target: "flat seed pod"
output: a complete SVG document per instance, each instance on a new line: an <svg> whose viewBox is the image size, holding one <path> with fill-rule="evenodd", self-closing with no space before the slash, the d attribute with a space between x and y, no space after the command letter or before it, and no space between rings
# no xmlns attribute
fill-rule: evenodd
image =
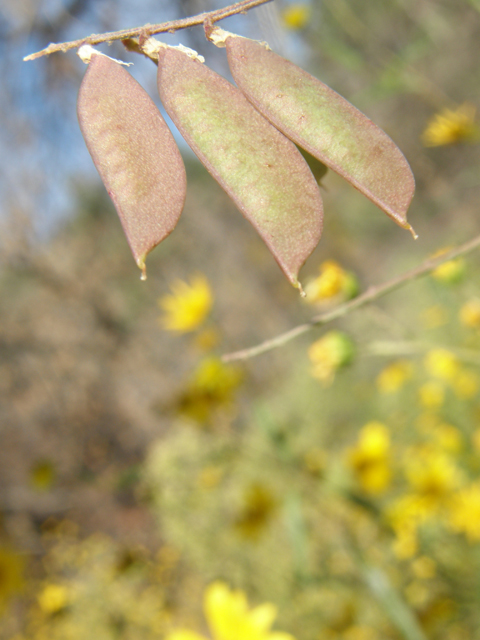
<svg viewBox="0 0 480 640"><path fill-rule="evenodd" d="M154 102L132 76L116 62L104 55L92 55L78 95L77 112L81 130L95 165L116 208L134 257L145 279L145 256L174 229L183 208L186 192L186 175L182 158L172 135Z"/></svg>
<svg viewBox="0 0 480 640"><path fill-rule="evenodd" d="M236 83L253 105L276 127L288 137L323 163L342 176L388 214L398 224L414 233L406 218L406 213L413 196L415 185L412 172L404 156L392 140L368 118L350 103L326 85L305 71L255 41L223 32L225 38L218 46L226 46L229 65Z"/></svg>
<svg viewBox="0 0 480 640"><path fill-rule="evenodd" d="M189 145L207 169L232 199L243 214L254 226L271 251L279 265L293 285L300 288L297 277L299 269L318 243L322 229L323 212L321 198L317 184L307 164L295 146L254 109L239 90L200 62L173 48L166 48L159 51L158 85L160 96L166 110Z"/></svg>

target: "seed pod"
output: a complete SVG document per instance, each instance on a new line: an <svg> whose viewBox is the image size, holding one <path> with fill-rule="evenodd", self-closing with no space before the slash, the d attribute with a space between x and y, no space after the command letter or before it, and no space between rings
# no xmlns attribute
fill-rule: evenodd
<svg viewBox="0 0 480 640"><path fill-rule="evenodd" d="M166 110L189 145L207 169L229 195L246 218L251 222L267 245L287 277L293 285L301 289L297 279L299 269L318 243L322 228L323 213L321 197L314 177L296 147L255 110L240 91L200 62L173 48L164 48L159 53L158 84L160 96Z"/></svg>
<svg viewBox="0 0 480 640"><path fill-rule="evenodd" d="M142 279L145 279L145 256L174 229L183 208L186 192L186 174L182 159L174 139L158 109L144 90L130 74L116 62L104 55L92 55L78 95L77 111L81 130L95 165L116 208L137 265L142 269Z"/></svg>
<svg viewBox="0 0 480 640"><path fill-rule="evenodd" d="M386 134L354 106L326 85L306 72L255 41L223 32L224 40L217 46L226 46L229 65L236 83L253 105L276 127L297 144L347 180L382 209L399 225L414 232L406 219L406 213L412 198L415 186L412 172L403 154Z"/></svg>

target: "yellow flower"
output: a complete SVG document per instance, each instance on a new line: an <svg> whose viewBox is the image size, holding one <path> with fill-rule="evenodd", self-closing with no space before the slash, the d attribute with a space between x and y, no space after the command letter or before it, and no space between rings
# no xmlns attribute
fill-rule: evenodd
<svg viewBox="0 0 480 640"><path fill-rule="evenodd" d="M476 542L480 541L480 483L477 482L459 491L454 497L450 508L449 523L453 530L464 533L470 542Z"/></svg>
<svg viewBox="0 0 480 640"><path fill-rule="evenodd" d="M377 387L381 393L389 394L397 392L413 374L413 367L412 363L406 360L399 360L392 363L383 369L378 376L376 381Z"/></svg>
<svg viewBox="0 0 480 640"><path fill-rule="evenodd" d="M189 284L180 280L176 280L171 286L172 294L166 295L159 299L158 304L164 313L161 319L164 328L170 331L175 331L181 333L189 332L194 330L203 323L210 311L213 303L213 296L208 282L204 275L199 274L192 277Z"/></svg>
<svg viewBox="0 0 480 640"><path fill-rule="evenodd" d="M47 584L38 596L38 600L41 610L48 614L54 614L66 607L69 601L69 596L67 588L63 585L55 584Z"/></svg>
<svg viewBox="0 0 480 640"><path fill-rule="evenodd" d="M354 274L344 270L336 261L332 260L324 261L320 266L320 275L316 278L308 283L305 288L307 302L312 304L329 301L338 301L339 298L346 299L354 297L358 291L358 283Z"/></svg>
<svg viewBox="0 0 480 640"><path fill-rule="evenodd" d="M229 406L233 399L234 392L241 383L243 377L241 371L233 365L222 363L218 357L209 357L203 359L199 364L186 388L177 401L177 409L179 413L199 423L206 423L213 409Z"/></svg>
<svg viewBox="0 0 480 640"><path fill-rule="evenodd" d="M462 280L466 271L466 265L465 260L461 257L443 262L431 272L432 277L438 281L445 284L455 284ZM453 248L450 246L445 246L433 253L430 257L433 259L440 257L448 253Z"/></svg>
<svg viewBox="0 0 480 640"><path fill-rule="evenodd" d="M442 423L434 428L432 434L435 438L440 448L448 452L457 453L462 449L463 443L463 438L461 433L457 428L452 425Z"/></svg>
<svg viewBox="0 0 480 640"><path fill-rule="evenodd" d="M268 603L261 605L249 610L245 593L239 590L233 591L225 584L221 582L214 582L205 590L204 605L205 614L213 640L296 640L289 633L271 631L271 627L277 614L275 605ZM206 640L204 636L188 630L178 630L171 632L165 640Z"/></svg>
<svg viewBox="0 0 480 640"><path fill-rule="evenodd" d="M308 350L308 355L312 365L311 375L327 385L333 381L336 371L342 367L350 363L353 358L354 352L354 346L352 340L344 333L337 331L332 331L327 333L321 338L313 343Z"/></svg>
<svg viewBox="0 0 480 640"><path fill-rule="evenodd" d="M459 369L459 364L456 357L449 351L445 349L439 348L430 350L427 354L424 361L424 365L427 371L430 375L442 380L448 381L452 381L458 373Z"/></svg>
<svg viewBox="0 0 480 640"><path fill-rule="evenodd" d="M475 123L475 106L467 102L459 106L456 110L446 109L434 115L427 125L422 135L422 143L427 147L447 145L462 142L472 142L478 139L478 128Z"/></svg>
<svg viewBox="0 0 480 640"><path fill-rule="evenodd" d="M405 469L405 474L414 494L419 500L419 508L424 509L426 515L434 512L441 507L457 488L460 480L459 471L448 454L434 447L429 446L408 452Z"/></svg>
<svg viewBox="0 0 480 640"><path fill-rule="evenodd" d="M455 393L459 398L464 400L473 398L478 392L480 385L480 381L478 376L475 372L465 369L458 372L457 376L452 380L452 386Z"/></svg>
<svg viewBox="0 0 480 640"><path fill-rule="evenodd" d="M474 298L465 303L461 308L459 314L460 320L463 325L470 328L480 329L480 299Z"/></svg>
<svg viewBox="0 0 480 640"><path fill-rule="evenodd" d="M441 406L443 403L445 394L443 385L436 381L430 381L421 386L418 391L420 404L426 408L432 408Z"/></svg>
<svg viewBox="0 0 480 640"><path fill-rule="evenodd" d="M391 479L390 456L390 438L388 430L382 423L373 421L368 423L361 429L357 445L348 452L347 461L363 490L372 494L377 494L382 492L389 486Z"/></svg>
<svg viewBox="0 0 480 640"><path fill-rule="evenodd" d="M285 27L291 30L298 30L304 28L308 23L311 13L310 7L304 3L299 3L297 4L293 4L285 8L282 12L281 16Z"/></svg>

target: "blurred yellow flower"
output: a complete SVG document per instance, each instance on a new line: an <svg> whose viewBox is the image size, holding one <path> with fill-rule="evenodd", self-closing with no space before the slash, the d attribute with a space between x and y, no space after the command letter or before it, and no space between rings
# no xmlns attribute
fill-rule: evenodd
<svg viewBox="0 0 480 640"><path fill-rule="evenodd" d="M419 401L422 406L426 408L433 408L441 406L443 404L445 397L445 391L443 385L439 382L433 381L422 384L418 390Z"/></svg>
<svg viewBox="0 0 480 640"><path fill-rule="evenodd" d="M351 362L354 355L354 345L352 340L344 333L337 331L330 331L321 338L313 343L308 350L308 355L312 365L311 374L317 379L327 385L332 383L337 370Z"/></svg>
<svg viewBox="0 0 480 640"><path fill-rule="evenodd" d="M39 605L43 612L49 614L54 614L66 607L69 601L69 595L67 587L59 584L48 584L43 589L38 596Z"/></svg>
<svg viewBox="0 0 480 640"><path fill-rule="evenodd" d="M429 147L447 145L462 142L472 142L478 139L479 130L475 123L475 115L476 109L473 104L466 102L455 110L445 109L434 115L428 123L422 135L422 141L425 146Z"/></svg>
<svg viewBox="0 0 480 640"><path fill-rule="evenodd" d="M450 285L459 283L464 278L466 271L466 264L462 257L444 262L434 269L431 273L432 277L439 282ZM451 248L445 248L435 254L431 257L436 257L446 252Z"/></svg>
<svg viewBox="0 0 480 640"><path fill-rule="evenodd" d="M464 304L461 308L459 313L459 317L462 324L467 327L471 328L480 329L480 299L474 298Z"/></svg>
<svg viewBox="0 0 480 640"><path fill-rule="evenodd" d="M298 30L304 28L307 24L310 18L311 12L309 5L305 3L296 3L290 5L283 10L281 16L285 27L291 30Z"/></svg>
<svg viewBox="0 0 480 640"><path fill-rule="evenodd" d="M452 386L455 394L461 399L465 400L473 398L478 393L480 386L480 380L478 375L473 371L462 369L452 381Z"/></svg>
<svg viewBox="0 0 480 640"><path fill-rule="evenodd" d="M345 270L334 260L330 260L323 262L320 266L320 275L306 284L305 289L306 296L305 301L311 304L326 302L336 302L340 299L349 299L355 296L358 291L358 282L354 274Z"/></svg>
<svg viewBox="0 0 480 640"><path fill-rule="evenodd" d="M357 445L349 450L347 456L347 462L363 490L372 494L377 494L382 492L389 486L391 479L390 440L388 429L381 423L373 421L368 423L361 429Z"/></svg>
<svg viewBox="0 0 480 640"><path fill-rule="evenodd" d="M457 358L448 350L441 348L429 350L424 360L424 366L428 373L432 376L445 381L452 381L459 372L459 364Z"/></svg>
<svg viewBox="0 0 480 640"><path fill-rule="evenodd" d="M476 542L480 541L480 483L478 482L464 488L454 495L450 508L449 523L453 530L459 532L464 533L470 542Z"/></svg>
<svg viewBox="0 0 480 640"><path fill-rule="evenodd" d="M242 382L243 376L241 370L230 364L224 364L219 358L212 356L203 359L194 372L185 390L177 400L176 407L179 413L201 424L207 421L211 414L216 408L229 406L233 399L234 392Z"/></svg>
<svg viewBox="0 0 480 640"><path fill-rule="evenodd" d="M172 293L161 297L158 302L159 306L163 311L161 322L165 329L182 333L189 332L194 330L203 323L210 311L213 303L213 297L211 289L207 279L203 275L199 274L194 276L190 280L190 284L181 280L177 280L171 284Z"/></svg>
<svg viewBox="0 0 480 640"><path fill-rule="evenodd" d="M435 447L426 446L409 451L406 457L405 470L406 477L415 495L420 501L418 505L420 509L424 509L426 514L432 513L438 510L459 486L460 480L459 471L452 459L447 453Z"/></svg>
<svg viewBox="0 0 480 640"><path fill-rule="evenodd" d="M440 448L448 452L457 453L462 450L463 442L463 437L459 429L451 425L442 423L436 426L433 431L432 434L435 438Z"/></svg>
<svg viewBox="0 0 480 640"><path fill-rule="evenodd" d="M413 374L413 367L412 363L406 360L399 360L390 364L381 371L376 380L377 387L380 392L386 394L395 393L401 389L407 380L411 378Z"/></svg>
<svg viewBox="0 0 480 640"><path fill-rule="evenodd" d="M266 603L249 610L246 596L244 592L239 590L235 591L229 589L227 585L222 582L215 582L207 587L204 598L204 611L213 640L296 640L289 633L270 631L277 614L276 607L272 604ZM206 640L204 636L188 630L176 630L167 635L166 640Z"/></svg>

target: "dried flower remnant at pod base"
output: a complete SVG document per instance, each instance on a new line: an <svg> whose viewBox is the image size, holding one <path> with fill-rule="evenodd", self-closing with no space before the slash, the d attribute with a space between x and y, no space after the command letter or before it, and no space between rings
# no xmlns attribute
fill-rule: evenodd
<svg viewBox="0 0 480 640"><path fill-rule="evenodd" d="M319 241L323 222L323 209L319 188L306 162L297 148L265 119L248 101L238 89L200 62L182 51L154 41L158 48L158 89L163 105L184 138L200 160L262 237L282 270L293 285L301 290L298 280L298 272Z"/></svg>
<svg viewBox="0 0 480 640"><path fill-rule="evenodd" d="M79 91L77 109L80 127L91 156L117 211L136 262L142 272L142 280L146 277L145 256L174 230L183 208L186 194L186 174L182 159L174 138L156 106L144 90L119 63L86 45L79 50L79 55L88 67Z"/></svg>
<svg viewBox="0 0 480 640"><path fill-rule="evenodd" d="M246 596L244 592L230 590L228 586L221 582L215 582L207 587L204 597L204 610L210 631L212 640L296 640L293 636L285 632L271 631L271 627L277 615L276 607L272 604L266 603L249 610ZM177 629L168 634L165 640L207 640L205 636L189 630Z"/></svg>
<svg viewBox="0 0 480 640"><path fill-rule="evenodd" d="M207 37L219 47L226 47L230 69L237 85L255 107L276 127L294 142L343 177L358 189L402 227L411 231L417 237L405 217L415 189L414 178L408 163L400 150L386 134L354 106L319 80L269 49L268 45L235 35L206 23L205 29Z"/></svg>

